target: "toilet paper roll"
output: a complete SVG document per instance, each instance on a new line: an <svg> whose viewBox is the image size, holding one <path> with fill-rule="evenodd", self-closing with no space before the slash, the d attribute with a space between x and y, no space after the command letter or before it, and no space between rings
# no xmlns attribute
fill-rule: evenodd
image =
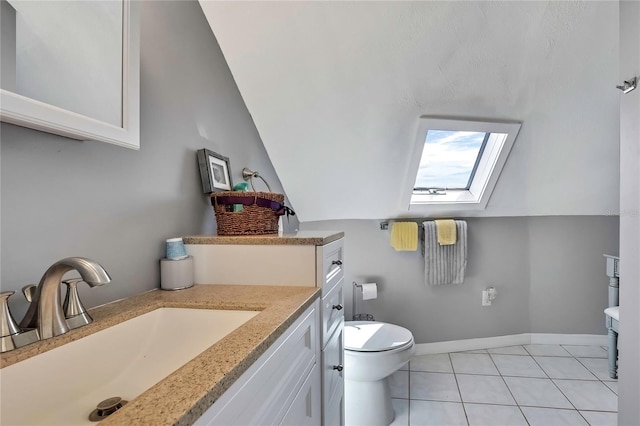
<svg viewBox="0 0 640 426"><path fill-rule="evenodd" d="M375 299L377 298L377 284L375 283L366 283L362 284L362 300L366 300Z"/></svg>

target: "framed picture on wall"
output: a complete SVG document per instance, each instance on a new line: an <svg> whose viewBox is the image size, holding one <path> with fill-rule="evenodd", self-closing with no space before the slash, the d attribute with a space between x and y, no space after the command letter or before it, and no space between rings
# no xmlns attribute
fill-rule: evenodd
<svg viewBox="0 0 640 426"><path fill-rule="evenodd" d="M204 193L208 193L220 191L230 191L232 187L229 158L214 152L207 149L201 149L197 151L197 155L201 178Z"/></svg>

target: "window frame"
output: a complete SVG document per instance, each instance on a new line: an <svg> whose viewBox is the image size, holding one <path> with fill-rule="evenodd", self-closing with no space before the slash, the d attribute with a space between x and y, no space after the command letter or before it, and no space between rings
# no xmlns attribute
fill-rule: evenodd
<svg viewBox="0 0 640 426"><path fill-rule="evenodd" d="M403 190L401 196L402 207L410 211L427 211L431 212L444 211L484 210L488 202L521 127L521 122L512 121L469 120L427 116L422 116L420 120ZM484 132L490 134L483 150L479 154L479 159L470 180L469 189L449 189L443 194L415 193L414 186L428 130Z"/></svg>

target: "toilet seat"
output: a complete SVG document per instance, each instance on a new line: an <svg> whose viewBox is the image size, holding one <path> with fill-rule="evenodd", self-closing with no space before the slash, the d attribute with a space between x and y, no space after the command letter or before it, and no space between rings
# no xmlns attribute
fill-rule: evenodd
<svg viewBox="0 0 640 426"><path fill-rule="evenodd" d="M355 352L362 352L369 353L376 352L399 351L414 344L412 332L402 327L387 323L367 321L347 321L344 327L344 349Z"/></svg>

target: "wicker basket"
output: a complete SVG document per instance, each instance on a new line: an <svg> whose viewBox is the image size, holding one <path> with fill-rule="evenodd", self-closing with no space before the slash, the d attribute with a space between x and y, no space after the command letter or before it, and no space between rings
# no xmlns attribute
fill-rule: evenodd
<svg viewBox="0 0 640 426"><path fill-rule="evenodd" d="M278 210L284 207L284 195L279 193L263 192L224 191L211 194L211 201L215 213L217 225L217 233L221 236L278 234L278 221L282 213L278 214ZM241 211L234 211L234 207L241 203L229 202L241 198L243 202Z"/></svg>

